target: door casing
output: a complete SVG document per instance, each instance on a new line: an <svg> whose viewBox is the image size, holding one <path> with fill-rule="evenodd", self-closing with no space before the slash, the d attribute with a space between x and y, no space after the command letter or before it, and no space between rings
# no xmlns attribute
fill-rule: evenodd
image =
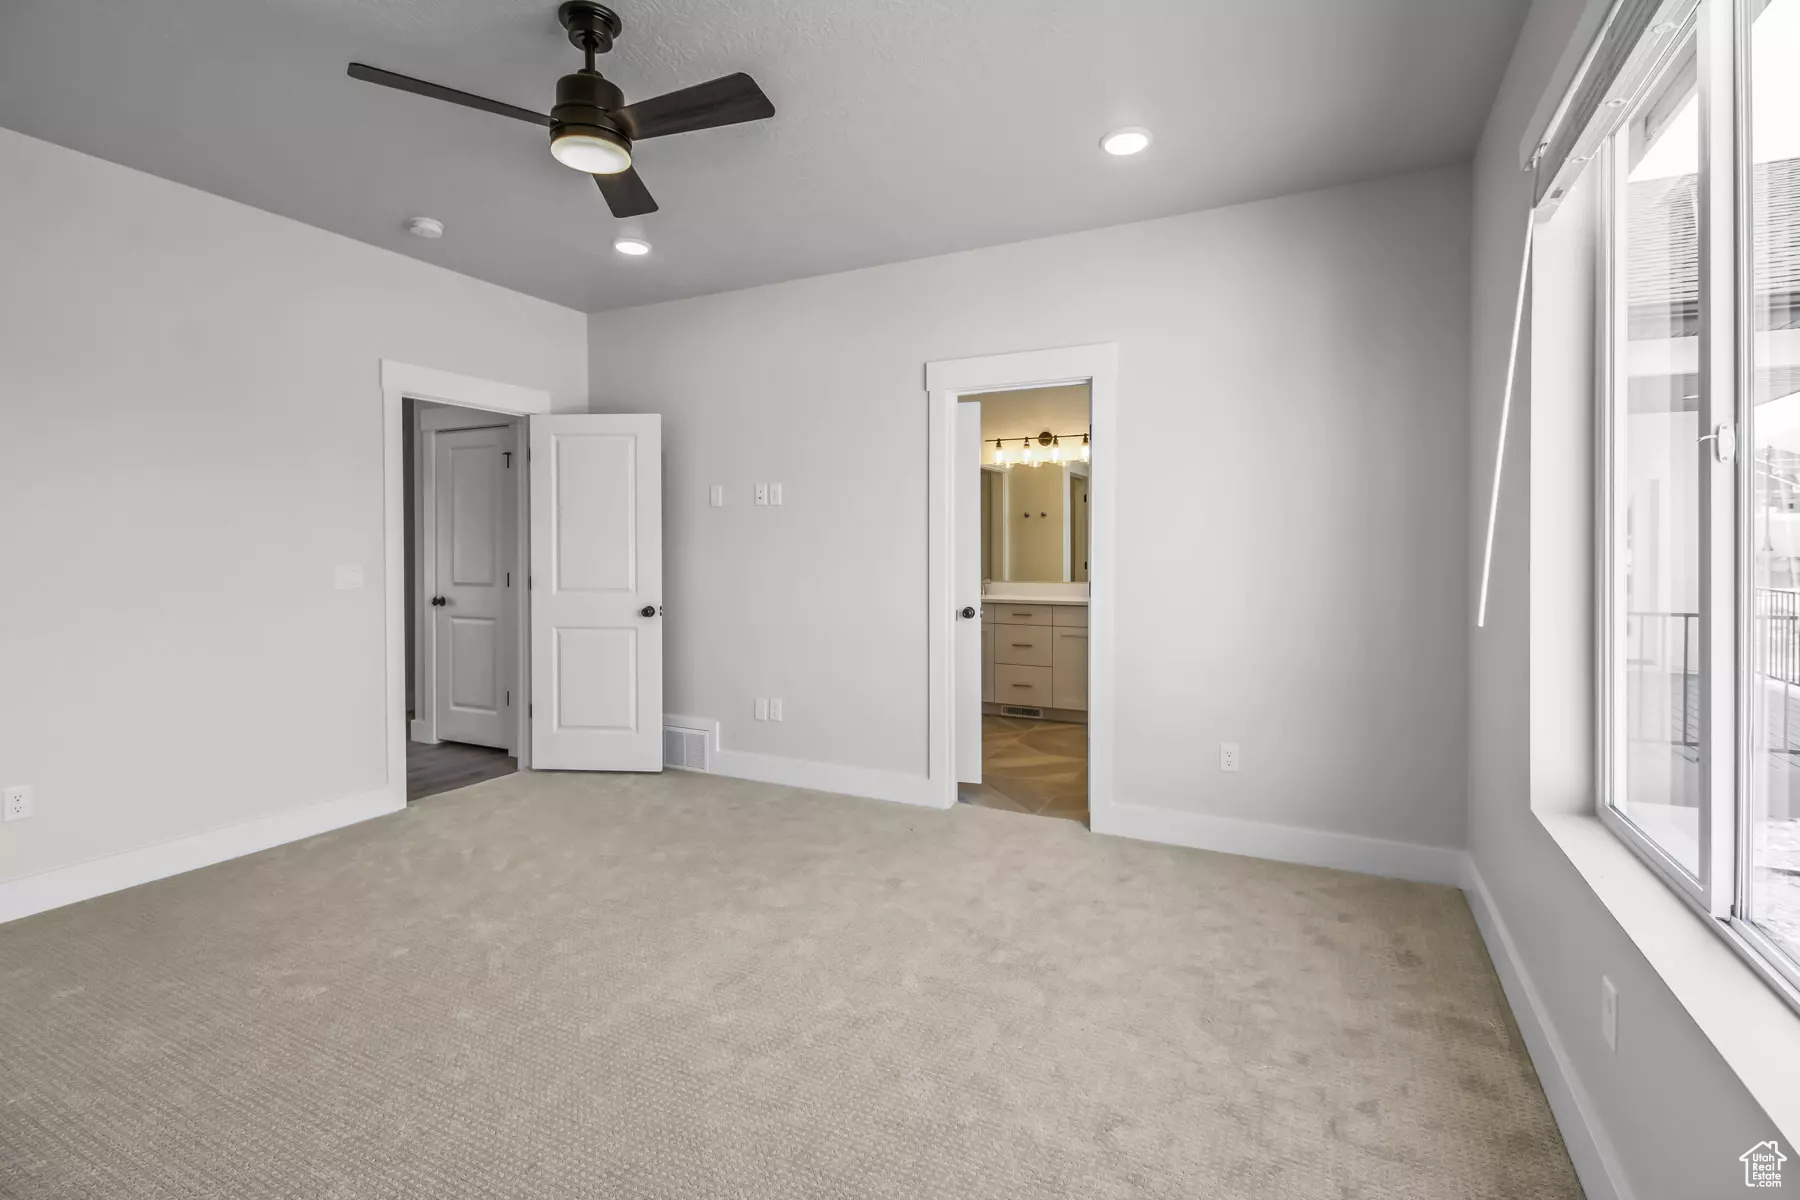
<svg viewBox="0 0 1800 1200"><path fill-rule="evenodd" d="M403 403L406 398L518 416L551 412L550 392L384 359L380 361L384 459L383 481L384 513L383 565L386 661L386 789L397 808L405 805L407 725L406 720L405 610L405 505L404 450L407 437ZM530 767L526 708L515 699L514 709L520 724L516 753L521 770ZM529 692L529 622L520 622L522 685Z"/></svg>
<svg viewBox="0 0 1800 1200"><path fill-rule="evenodd" d="M935 806L948 809L957 802L955 714L957 606L980 601L955 596L956 511L953 469L957 459L957 404L963 394L1084 383L1089 384L1092 440L1089 468L1089 826L1096 832L1115 832L1114 698L1116 574L1114 569L1117 456L1117 347L1113 342L926 363L928 411L928 795Z"/></svg>

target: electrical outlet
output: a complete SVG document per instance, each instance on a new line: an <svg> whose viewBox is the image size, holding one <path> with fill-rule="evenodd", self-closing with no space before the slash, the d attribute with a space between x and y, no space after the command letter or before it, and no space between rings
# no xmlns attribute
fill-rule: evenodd
<svg viewBox="0 0 1800 1200"><path fill-rule="evenodd" d="M362 566L357 564L339 565L335 568L334 582L337 590L356 590L364 587L364 572Z"/></svg>
<svg viewBox="0 0 1800 1200"><path fill-rule="evenodd" d="M769 721L770 701L766 698L758 697L754 702L754 719L758 721Z"/></svg>
<svg viewBox="0 0 1800 1200"><path fill-rule="evenodd" d="M711 507L718 508L723 507L724 503L723 489L722 485L711 485L709 495L709 502Z"/></svg>
<svg viewBox="0 0 1800 1200"><path fill-rule="evenodd" d="M29 818L34 815L34 806L31 789L27 786L12 786L4 789L0 796L0 818L7 822Z"/></svg>
<svg viewBox="0 0 1800 1200"><path fill-rule="evenodd" d="M782 699L778 698L770 698L768 702L768 720L780 723L783 719Z"/></svg>
<svg viewBox="0 0 1800 1200"><path fill-rule="evenodd" d="M754 504L760 506L766 506L769 502L769 485L765 483L758 483L754 485Z"/></svg>
<svg viewBox="0 0 1800 1200"><path fill-rule="evenodd" d="M778 482L768 484L769 490L769 503L773 506L779 506L783 504L783 485Z"/></svg>
<svg viewBox="0 0 1800 1200"><path fill-rule="evenodd" d="M1603 975L1601 982L1601 1028L1603 1037L1611 1051L1617 1052L1618 992L1615 986L1609 977Z"/></svg>
<svg viewBox="0 0 1800 1200"><path fill-rule="evenodd" d="M1221 742L1220 747L1220 755L1219 770L1227 772L1237 772L1239 768L1239 747L1237 743L1231 742Z"/></svg>

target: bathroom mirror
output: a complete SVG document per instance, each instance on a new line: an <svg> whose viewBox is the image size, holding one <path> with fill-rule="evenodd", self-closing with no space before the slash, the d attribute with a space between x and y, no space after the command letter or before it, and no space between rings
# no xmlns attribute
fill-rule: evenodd
<svg viewBox="0 0 1800 1200"><path fill-rule="evenodd" d="M982 575L986 582L1087 583L1089 535L1088 488L1091 447L1088 385L1084 384L993 393L982 396Z"/></svg>

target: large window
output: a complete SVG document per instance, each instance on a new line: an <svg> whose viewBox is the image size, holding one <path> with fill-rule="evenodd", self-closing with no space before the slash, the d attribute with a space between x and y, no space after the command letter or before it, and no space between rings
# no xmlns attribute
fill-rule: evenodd
<svg viewBox="0 0 1800 1200"><path fill-rule="evenodd" d="M1742 915L1787 958L1800 961L1800 0L1774 0L1748 7L1745 169L1744 367L1749 481L1747 572L1753 597L1746 634L1750 673L1747 874Z"/></svg>
<svg viewBox="0 0 1800 1200"><path fill-rule="evenodd" d="M1691 0L1663 7L1676 18L1649 29L1635 63L1600 104L1577 162L1596 175L1601 231L1600 557L1600 811L1604 821L1703 912L1792 999L1800 979L1800 0Z"/></svg>

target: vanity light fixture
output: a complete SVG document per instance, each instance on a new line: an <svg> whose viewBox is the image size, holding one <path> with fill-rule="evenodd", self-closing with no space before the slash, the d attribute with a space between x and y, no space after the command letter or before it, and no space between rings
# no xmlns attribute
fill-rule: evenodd
<svg viewBox="0 0 1800 1200"><path fill-rule="evenodd" d="M1029 465L1035 467L1045 464L1060 465L1078 461L1087 464L1091 459L1091 433L1055 434L1046 430L1036 436L1020 438L1020 448L1016 459L1009 456L1006 439L994 439L995 447L993 465L1004 468ZM1060 440L1065 436L1073 439L1079 436L1081 440L1080 446L1065 453Z"/></svg>

